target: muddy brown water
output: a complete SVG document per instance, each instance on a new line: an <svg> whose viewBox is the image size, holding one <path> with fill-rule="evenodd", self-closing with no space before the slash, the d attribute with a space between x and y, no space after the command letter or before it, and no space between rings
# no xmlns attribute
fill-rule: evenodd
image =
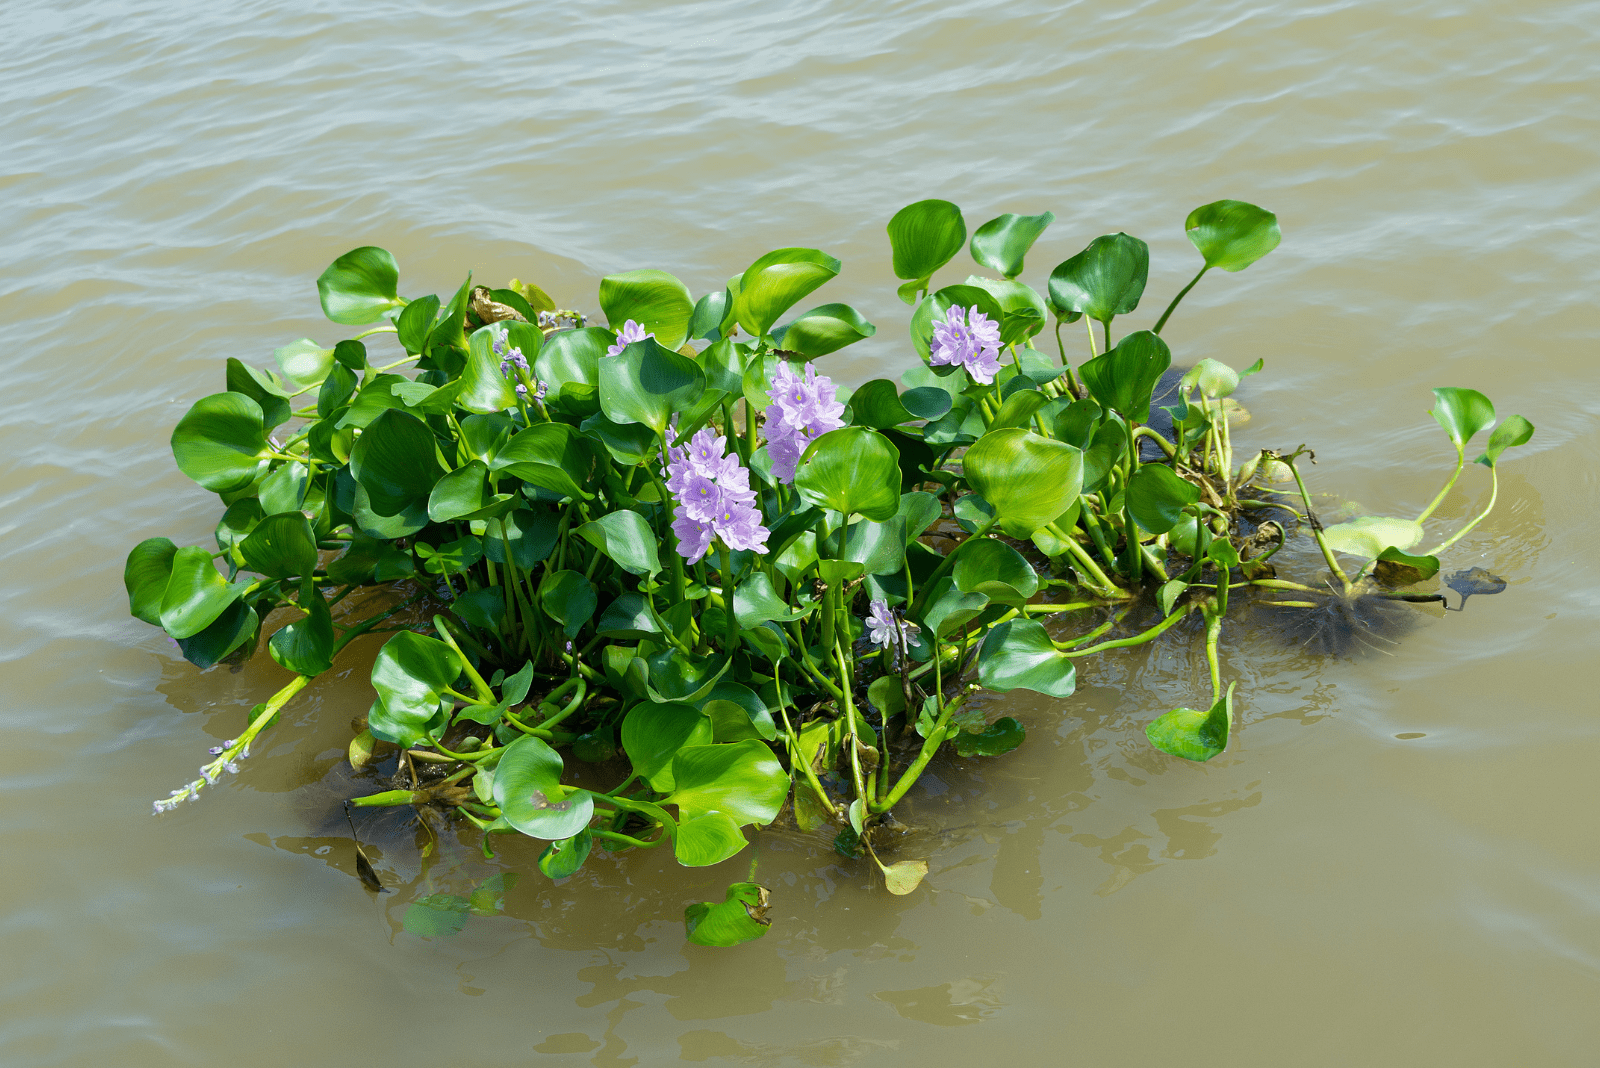
<svg viewBox="0 0 1600 1068"><path fill-rule="evenodd" d="M796 1065L1018 1063L1389 1066L1593 1064L1600 985L1600 832L1594 819L1596 720L1596 217L1600 212L1595 3L841 4L364 5L12 2L0 9L0 150L4 606L0 1063L20 1066L376 1063ZM1203 767L1162 756L1143 741L1145 721L1204 692L1199 644L1187 637L1087 666L1074 699L992 698L1030 733L1004 760L939 760L904 810L931 875L911 897L889 897L874 870L793 832L759 836L760 879L773 889L771 934L731 952L685 946L681 910L746 874L749 855L697 871L652 854L597 858L559 887L536 873L534 846L510 841L494 864L449 838L426 866L399 819L362 814L378 873L397 890L377 898L360 888L338 800L359 789L339 758L369 691L359 659L312 686L234 779L166 819L148 811L285 678L268 659L200 675L125 610L119 575L127 547L150 535L205 541L218 507L172 467L165 438L192 400L221 388L225 356L263 363L287 340L344 336L320 318L312 279L339 252L373 242L396 253L406 293L449 292L469 267L488 280L535 278L563 303L592 310L598 278L633 266L671 269L701 294L773 246L816 244L845 261L821 299L854 302L881 330L823 367L851 385L902 365L909 351L882 226L895 209L927 195L957 200L972 227L1003 211L1057 213L1023 275L1033 283L1096 235L1125 229L1150 241L1154 268L1145 304L1118 329L1147 325L1198 264L1181 224L1196 204L1238 196L1278 212L1285 243L1247 273L1207 277L1166 330L1180 359L1265 360L1238 445L1315 446L1314 486L1380 513L1415 514L1439 487L1450 448L1427 414L1432 385L1472 385L1538 424L1538 437L1505 461L1500 510L1449 554L1447 568L1486 567L1510 584L1459 613L1417 608L1418 625L1386 654L1330 661L1243 626L1225 653L1243 724L1231 751ZM501 871L523 872L492 913L431 939L404 930L407 908L429 894L462 893ZM1476 467L1439 512L1442 530L1488 493Z"/></svg>

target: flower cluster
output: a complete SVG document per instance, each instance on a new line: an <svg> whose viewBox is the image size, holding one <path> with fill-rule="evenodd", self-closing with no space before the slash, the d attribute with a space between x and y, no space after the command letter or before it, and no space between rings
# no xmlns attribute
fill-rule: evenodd
<svg viewBox="0 0 1600 1068"><path fill-rule="evenodd" d="M953 306L948 310L945 320L934 322L929 364L962 366L978 383L991 384L999 370L1000 331L998 325L979 310Z"/></svg>
<svg viewBox="0 0 1600 1068"><path fill-rule="evenodd" d="M246 741L242 747L235 751L241 739L232 739L220 746L211 747L208 752L219 759L199 768L200 778L170 792L169 798L153 801L153 814L160 815L172 810L183 802L197 799L200 792L206 785L214 785L224 773L239 773L239 761L249 756L250 742Z"/></svg>
<svg viewBox="0 0 1600 1068"><path fill-rule="evenodd" d="M799 458L809 444L824 433L842 427L843 405L836 401L836 387L829 377L817 375L813 363L805 363L803 377L788 362L780 362L774 374L769 395L772 401L765 411L765 434L774 477L786 484L794 481Z"/></svg>
<svg viewBox="0 0 1600 1068"><path fill-rule="evenodd" d="M520 348L510 346L506 338L502 335L495 338L493 344L493 353L501 358L500 369L503 375L514 382L516 391L519 397L527 397L529 388L523 379L530 366ZM542 400L545 394L545 385L539 382L535 398Z"/></svg>
<svg viewBox="0 0 1600 1068"><path fill-rule="evenodd" d="M873 600L870 604L870 613L866 620L869 639L881 648L898 647L902 636L908 640L912 633L918 629L917 624L895 619L886 600ZM895 632L899 627L899 635Z"/></svg>
<svg viewBox="0 0 1600 1068"><path fill-rule="evenodd" d="M750 488L749 474L736 455L726 455L726 439L709 427L694 434L687 448L668 450L667 485L676 499L672 528L678 540L678 550L692 565L706 555L715 537L731 549L765 552L769 531L764 527L754 491Z"/></svg>
<svg viewBox="0 0 1600 1068"><path fill-rule="evenodd" d="M629 344L647 339L654 339L655 334L646 332L642 325L633 320L629 319L625 323L618 335L617 341L608 348L606 356L618 356Z"/></svg>

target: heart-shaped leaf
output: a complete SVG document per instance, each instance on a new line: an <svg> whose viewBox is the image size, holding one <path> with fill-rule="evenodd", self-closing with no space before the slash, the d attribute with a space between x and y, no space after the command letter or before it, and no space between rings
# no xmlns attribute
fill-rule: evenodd
<svg viewBox="0 0 1600 1068"><path fill-rule="evenodd" d="M658 703L644 702L635 705L627 714L622 724L621 741L635 772L641 775L660 793L670 793L675 785L671 760L683 746L707 745L713 741L713 726L711 720L692 706L684 703Z"/></svg>
<svg viewBox="0 0 1600 1068"><path fill-rule="evenodd" d="M1412 585L1426 580L1437 574L1441 565L1437 557L1410 555L1390 546L1378 554L1373 572L1375 578L1380 582L1393 587Z"/></svg>
<svg viewBox="0 0 1600 1068"><path fill-rule="evenodd" d="M161 626L161 607L178 549L170 539L159 537L140 542L129 554L125 565L124 580L129 600L130 614L146 623Z"/></svg>
<svg viewBox="0 0 1600 1068"><path fill-rule="evenodd" d="M903 208L892 217L887 226L891 247L894 274L899 278L909 280L909 284L900 288L900 296L908 304L915 303L915 292L927 288L932 275L951 260L961 249L966 240L967 232L959 207L948 201L932 199L917 202Z"/></svg>
<svg viewBox="0 0 1600 1068"><path fill-rule="evenodd" d="M553 880L565 879L576 873L582 866L590 852L592 845L592 833L586 828L570 838L552 842L540 856L538 862L541 872Z"/></svg>
<svg viewBox="0 0 1600 1068"><path fill-rule="evenodd" d="M1220 200L1195 209L1186 219L1185 229L1189 238L1202 255L1208 268L1219 267L1232 273L1243 270L1277 247L1282 238L1276 215L1254 205L1234 200Z"/></svg>
<svg viewBox="0 0 1600 1068"><path fill-rule="evenodd" d="M1095 238L1085 250L1057 266L1051 274L1048 285L1051 307L1062 312L1085 315L1106 324L1116 315L1128 313L1136 309L1148 279L1149 253L1146 242L1120 232Z"/></svg>
<svg viewBox="0 0 1600 1068"><path fill-rule="evenodd" d="M692 818L686 818L678 824L675 839L675 854L680 864L690 867L709 866L720 863L741 851L748 843L737 821L724 812L712 811Z"/></svg>
<svg viewBox="0 0 1600 1068"><path fill-rule="evenodd" d="M634 511L617 510L579 527L574 532L584 538L631 575L656 575L661 569L655 535L642 515Z"/></svg>
<svg viewBox="0 0 1600 1068"><path fill-rule="evenodd" d="M838 260L816 249L802 248L786 248L772 251L757 260L743 273L735 299L735 314L740 326L755 337L766 335L780 316L801 299L837 275L841 265Z"/></svg>
<svg viewBox="0 0 1600 1068"><path fill-rule="evenodd" d="M268 370L248 367L238 360L230 357L226 365L226 383L228 391L245 395L256 401L263 411L265 428L269 430L287 421L291 416L291 407L286 390L278 377Z"/></svg>
<svg viewBox="0 0 1600 1068"><path fill-rule="evenodd" d="M1003 717L978 732L963 731L955 736L954 743L958 753L961 757L1002 755L1019 747L1025 739L1025 730L1019 722L1011 717Z"/></svg>
<svg viewBox="0 0 1600 1068"><path fill-rule="evenodd" d="M898 450L883 435L864 427L846 427L825 433L809 445L799 460L794 486L801 498L811 504L880 521L892 518L897 512L900 499L901 477Z"/></svg>
<svg viewBox="0 0 1600 1068"><path fill-rule="evenodd" d="M1109 351L1084 363L1079 371L1094 397L1104 406L1113 409L1125 418L1138 423L1149 422L1152 395L1163 374L1171 364L1171 350L1162 339L1151 331L1136 331L1125 336Z"/></svg>
<svg viewBox="0 0 1600 1068"><path fill-rule="evenodd" d="M271 578L285 578L295 576L310 577L318 567L318 551L315 535L305 515L297 510L264 517L240 544L239 549L244 567Z"/></svg>
<svg viewBox="0 0 1600 1068"><path fill-rule="evenodd" d="M961 591L948 574L934 582L932 586L917 591L917 611L923 624L936 638L943 638L982 612L988 605L988 597L982 593Z"/></svg>
<svg viewBox="0 0 1600 1068"><path fill-rule="evenodd" d="M1476 462L1492 468L1496 466L1498 459L1506 449L1519 446L1529 442L1535 431L1533 424L1520 415L1512 415L1491 434L1486 451Z"/></svg>
<svg viewBox="0 0 1600 1068"><path fill-rule="evenodd" d="M525 735L507 745L494 771L493 796L507 823L529 837L553 841L571 838L585 829L593 815L593 797L588 791L564 786L559 782L564 767L561 757L537 736Z"/></svg>
<svg viewBox="0 0 1600 1068"><path fill-rule="evenodd" d="M772 823L789 793L789 777L769 747L758 739L728 744L686 745L678 749L672 761L673 791L663 802L678 805L684 821L711 812L721 812L733 818L739 825Z"/></svg>
<svg viewBox="0 0 1600 1068"><path fill-rule="evenodd" d="M1379 516L1364 516L1354 520L1328 527L1323 532L1323 538L1331 549L1367 559L1377 558L1388 547L1405 550L1417 544L1423 536L1423 526L1413 521Z"/></svg>
<svg viewBox="0 0 1600 1068"><path fill-rule="evenodd" d="M571 640L594 613L599 602L595 586L578 571L565 570L547 574L540 583L537 596L539 605L545 613L562 625L565 636Z"/></svg>
<svg viewBox="0 0 1600 1068"><path fill-rule="evenodd" d="M350 469L353 476L367 492L370 506L378 516L393 516L412 506L425 507L434 485L443 473L436 456L434 433L420 419L397 409L387 409L380 413L355 442L351 452Z"/></svg>
<svg viewBox="0 0 1600 1068"><path fill-rule="evenodd" d="M1083 476L1083 451L1021 428L1006 428L989 432L970 448L964 458L964 474L969 484L996 510L1002 530L1013 538L1026 538L1068 510L1081 492Z"/></svg>
<svg viewBox="0 0 1600 1068"><path fill-rule="evenodd" d="M1183 517L1185 508L1199 502L1200 487L1181 478L1168 466L1153 463L1143 465L1130 481L1126 492L1128 505L1137 523L1147 531L1158 534L1170 530Z"/></svg>
<svg viewBox="0 0 1600 1068"><path fill-rule="evenodd" d="M957 588L966 593L976 592L983 594L993 603L1020 606L1033 597L1039 590L1038 574L1022 555L1001 541L984 538L962 549L952 572Z"/></svg>
<svg viewBox="0 0 1600 1068"><path fill-rule="evenodd" d="M1433 390L1436 401L1432 414L1459 450L1479 432L1493 425L1496 417L1492 402L1481 392L1463 387L1441 387Z"/></svg>
<svg viewBox="0 0 1600 1068"><path fill-rule="evenodd" d="M688 335L689 322L695 305L687 287L673 275L660 270L642 269L604 277L600 283L599 304L613 330L620 330L628 320L636 321L663 346L674 350L681 346Z"/></svg>
<svg viewBox="0 0 1600 1068"><path fill-rule="evenodd" d="M1055 218L1051 211L1036 215L1027 216L1008 213L986 222L973 234L970 250L974 260L999 272L1007 278L1014 278L1024 270L1024 256Z"/></svg>
<svg viewBox="0 0 1600 1068"><path fill-rule="evenodd" d="M579 433L565 423L539 423L516 434L499 450L489 465L492 471L507 473L530 484L564 496L582 500L590 500L594 495L583 487L589 482L593 464Z"/></svg>
<svg viewBox="0 0 1600 1068"><path fill-rule="evenodd" d="M666 434L668 422L673 414L687 410L698 400L706 385L705 376L695 361L663 347L649 338L629 345L617 356L600 361L599 401L601 409L610 420L619 424L645 424L660 437Z"/></svg>
<svg viewBox="0 0 1600 1068"><path fill-rule="evenodd" d="M386 311L405 306L397 294L398 268L391 254L382 248L368 246L353 250L336 259L317 279L317 288L324 313L331 321L346 325L361 325L378 321Z"/></svg>
<svg viewBox="0 0 1600 1068"><path fill-rule="evenodd" d="M979 656L979 680L983 686L1001 692L1022 688L1061 698L1071 696L1075 689L1075 668L1072 660L1055 647L1041 623L1026 619L1013 619L993 627L985 636Z"/></svg>
<svg viewBox="0 0 1600 1068"><path fill-rule="evenodd" d="M299 604L307 615L282 627L273 634L269 642L269 653L276 662L286 669L304 675L315 676L331 668L335 637L330 612L326 602L312 583L305 583L301 589Z"/></svg>
<svg viewBox="0 0 1600 1068"><path fill-rule="evenodd" d="M195 403L175 427L171 437L171 447L178 469L205 488L217 493L235 492L248 486L266 469L270 450L261 407L251 398L239 393L220 393L203 398Z"/></svg>
<svg viewBox="0 0 1600 1068"><path fill-rule="evenodd" d="M454 650L444 642L408 631L402 631L389 640L378 652L371 673L371 682L378 696L383 722L373 722L402 744L413 745L425 738L424 729L437 714L442 692L451 687L462 671L462 662Z"/></svg>

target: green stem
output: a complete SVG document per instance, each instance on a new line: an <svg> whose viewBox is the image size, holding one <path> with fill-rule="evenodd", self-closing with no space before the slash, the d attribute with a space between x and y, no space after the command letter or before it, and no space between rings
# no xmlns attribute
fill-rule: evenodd
<svg viewBox="0 0 1600 1068"><path fill-rule="evenodd" d="M1310 526L1316 541L1332 573L1340 580L1345 593L1349 593L1353 584L1337 562L1323 535L1319 522L1315 520L1309 494L1293 458L1280 458L1289 468L1295 480L1305 506Z"/></svg>
<svg viewBox="0 0 1600 1068"><path fill-rule="evenodd" d="M1421 524L1436 510L1456 483L1465 466L1464 449L1464 443L1456 443L1457 463L1453 472L1446 484L1432 501L1417 518L1416 522Z"/></svg>
<svg viewBox="0 0 1600 1068"><path fill-rule="evenodd" d="M947 707L941 704L941 715L928 735L917 757L902 775L892 790L881 801L870 806L872 812L879 813L887 811L900 801L925 769L945 737L949 723L954 713L965 702L966 694L955 696Z"/></svg>
<svg viewBox="0 0 1600 1068"><path fill-rule="evenodd" d="M1155 325L1152 332L1159 334L1170 316L1184 297L1189 293L1210 268L1208 263L1197 274L1173 299Z"/></svg>
<svg viewBox="0 0 1600 1068"><path fill-rule="evenodd" d="M730 658L737 648L739 629L734 610L734 579L730 552L720 538L717 542L723 585L724 614L726 618L725 631L725 646Z"/></svg>
<svg viewBox="0 0 1600 1068"><path fill-rule="evenodd" d="M1484 511L1451 537L1430 551L1427 555L1436 556L1441 552L1454 544L1478 525L1494 508L1498 492L1498 476L1497 467L1491 467L1492 485L1491 497Z"/></svg>
<svg viewBox="0 0 1600 1068"><path fill-rule="evenodd" d="M1070 649L1070 643L1054 643L1058 649L1062 650L1065 656L1073 658L1087 656L1110 649L1131 647L1146 643L1158 637L1184 617L1192 606L1188 606L1183 610L1168 616L1152 628L1140 634L1126 638L1107 641L1084 649L1074 650Z"/></svg>

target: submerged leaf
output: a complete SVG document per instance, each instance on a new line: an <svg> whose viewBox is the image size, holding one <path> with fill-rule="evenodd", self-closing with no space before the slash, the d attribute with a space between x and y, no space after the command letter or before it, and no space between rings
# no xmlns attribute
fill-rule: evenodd
<svg viewBox="0 0 1600 1068"><path fill-rule="evenodd" d="M1176 708L1147 725L1146 734L1152 745L1165 752L1191 761L1204 762L1224 751L1228 745L1232 722L1232 699L1235 683L1231 683L1225 695L1205 712L1188 708Z"/></svg>

